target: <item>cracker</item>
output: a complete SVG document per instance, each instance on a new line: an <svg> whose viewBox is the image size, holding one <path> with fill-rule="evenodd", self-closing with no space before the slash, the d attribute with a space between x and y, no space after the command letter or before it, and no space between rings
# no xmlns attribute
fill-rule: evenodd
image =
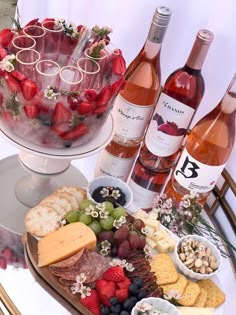
<svg viewBox="0 0 236 315"><path fill-rule="evenodd" d="M58 188L56 191L57 192L67 192L73 195L74 195L77 200L79 204L86 198L87 194L85 189L79 187L73 186L72 186L66 185L68 186L63 186Z"/></svg>
<svg viewBox="0 0 236 315"><path fill-rule="evenodd" d="M155 255L151 261L150 263L151 269L151 271L155 273L157 279L156 281L158 285L162 285L171 283L176 282L179 276L177 272L174 264L172 259L168 254L164 253L160 253L156 255Z"/></svg>
<svg viewBox="0 0 236 315"><path fill-rule="evenodd" d="M56 210L49 206L43 205L37 205L29 210L26 215L25 218L25 222L26 230L30 233L41 238L49 233L54 231L60 226L60 222L61 218L58 214Z"/></svg>
<svg viewBox="0 0 236 315"><path fill-rule="evenodd" d="M207 291L203 288L200 287L200 292L199 296L198 296L196 301L194 305L196 307L204 307L206 305L207 299L207 295L208 297Z"/></svg>
<svg viewBox="0 0 236 315"><path fill-rule="evenodd" d="M180 274L178 274L178 278L176 282L168 284L162 285L161 286L165 295L168 295L171 289L178 292L178 295L182 296L186 287L188 283L188 281L184 275Z"/></svg>
<svg viewBox="0 0 236 315"><path fill-rule="evenodd" d="M64 207L66 212L72 210L72 205L68 198L67 198L64 196L60 195L60 193L54 193L45 198L39 203L42 204L46 202L50 202L57 203L63 207Z"/></svg>
<svg viewBox="0 0 236 315"><path fill-rule="evenodd" d="M57 194L67 199L68 199L68 200L71 204L72 209L75 210L79 209L79 204L77 200L74 195L68 192L56 192L53 194Z"/></svg>
<svg viewBox="0 0 236 315"><path fill-rule="evenodd" d="M187 285L181 298L179 300L178 298L178 303L183 306L193 306L196 302L198 295L199 297L200 291L200 286L196 283L192 281L189 280Z"/></svg>
<svg viewBox="0 0 236 315"><path fill-rule="evenodd" d="M65 207L64 207L60 204L55 202L51 202L45 201L46 202L41 202L40 205L44 205L49 206L56 210L59 216L60 215L62 219L66 213L66 211Z"/></svg>
<svg viewBox="0 0 236 315"><path fill-rule="evenodd" d="M220 305L225 302L225 295L223 291L211 280L210 279L206 279L204 280L200 280L197 282L201 288L204 288L207 292L208 297L207 295L206 307L216 307Z"/></svg>

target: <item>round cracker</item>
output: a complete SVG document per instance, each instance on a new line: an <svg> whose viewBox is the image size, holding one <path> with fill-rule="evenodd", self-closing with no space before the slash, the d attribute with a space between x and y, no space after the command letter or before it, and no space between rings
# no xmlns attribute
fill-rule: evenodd
<svg viewBox="0 0 236 315"><path fill-rule="evenodd" d="M77 200L79 204L86 198L87 194L85 189L79 187L66 185L67 186L63 186L57 189L56 192L66 192L70 193L75 196L75 197Z"/></svg>
<svg viewBox="0 0 236 315"><path fill-rule="evenodd" d="M68 199L71 204L72 209L75 210L79 209L79 204L75 196L72 194L68 192L56 192L56 194L58 194L63 197L67 199Z"/></svg>
<svg viewBox="0 0 236 315"><path fill-rule="evenodd" d="M41 204L48 202L58 203L60 205L64 208L65 208L65 212L72 210L72 205L69 199L64 196L63 196L59 193L54 193L50 195L42 200L40 203Z"/></svg>
<svg viewBox="0 0 236 315"><path fill-rule="evenodd" d="M39 204L49 206L56 210L59 216L61 216L61 219L66 213L66 208L61 205L61 204L55 202L51 202L45 201L47 202L42 202Z"/></svg>

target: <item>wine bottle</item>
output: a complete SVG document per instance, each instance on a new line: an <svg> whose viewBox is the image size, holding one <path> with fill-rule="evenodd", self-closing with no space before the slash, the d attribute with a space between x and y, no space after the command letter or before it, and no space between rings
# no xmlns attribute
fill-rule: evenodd
<svg viewBox="0 0 236 315"><path fill-rule="evenodd" d="M235 136L236 101L236 73L224 96L218 105L195 125L187 138L184 149L169 181L165 189L165 193L172 198L175 203L178 203L185 194L189 194L192 189L198 194L197 199L199 203L204 204L208 196L214 187L229 158L234 146Z"/></svg>
<svg viewBox="0 0 236 315"><path fill-rule="evenodd" d="M165 171L173 166L179 156L179 149L183 141L184 137L198 107L203 97L205 88L204 79L201 73L202 66L214 37L213 33L208 30L202 29L198 33L190 54L184 67L176 70L167 78L159 98L145 136L145 140L141 149L139 157L142 164L149 169L156 171Z"/></svg>
<svg viewBox="0 0 236 315"><path fill-rule="evenodd" d="M171 15L171 11L168 7L161 6L156 9L147 38L143 47L137 56L128 67L125 74L125 83L114 103L113 111L112 111L115 123L115 132L120 138L121 142L123 137L125 143L128 138L139 143L143 138L145 130L150 119L160 91L161 81L160 56L162 43Z"/></svg>
<svg viewBox="0 0 236 315"><path fill-rule="evenodd" d="M140 147L140 143L136 143L131 140L124 141L124 138L120 143L120 137L115 134L111 142L99 154L95 169L95 176L100 176L104 175L113 176L119 178L124 181L127 181L129 175L132 168Z"/></svg>

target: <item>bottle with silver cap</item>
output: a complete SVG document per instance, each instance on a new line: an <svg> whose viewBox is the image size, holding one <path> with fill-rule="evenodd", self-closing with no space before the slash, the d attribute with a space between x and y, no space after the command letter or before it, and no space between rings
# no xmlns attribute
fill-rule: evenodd
<svg viewBox="0 0 236 315"><path fill-rule="evenodd" d="M100 152L95 171L95 176L104 175L104 174L114 176L126 181L128 178L139 150L141 142L143 139L145 131L157 101L158 96L160 92L161 82L161 77L160 56L162 43L171 15L171 9L161 6L156 9L153 18L147 38L140 52L128 67L125 76L125 82L123 87L116 99L114 105L112 112L114 120L115 135L112 140L105 149Z"/></svg>

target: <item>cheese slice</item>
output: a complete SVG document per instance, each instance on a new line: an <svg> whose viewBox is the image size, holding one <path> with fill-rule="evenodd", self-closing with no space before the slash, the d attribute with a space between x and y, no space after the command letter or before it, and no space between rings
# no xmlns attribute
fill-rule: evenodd
<svg viewBox="0 0 236 315"><path fill-rule="evenodd" d="M96 245L96 237L93 231L89 227L84 224L80 222L76 222L64 226L42 238L38 242L38 266L40 267L49 265L49 264L57 262L71 256L83 248L91 249L95 249Z"/></svg>
<svg viewBox="0 0 236 315"><path fill-rule="evenodd" d="M214 313L214 308L206 307L177 307L178 310L181 315L213 315Z"/></svg>

